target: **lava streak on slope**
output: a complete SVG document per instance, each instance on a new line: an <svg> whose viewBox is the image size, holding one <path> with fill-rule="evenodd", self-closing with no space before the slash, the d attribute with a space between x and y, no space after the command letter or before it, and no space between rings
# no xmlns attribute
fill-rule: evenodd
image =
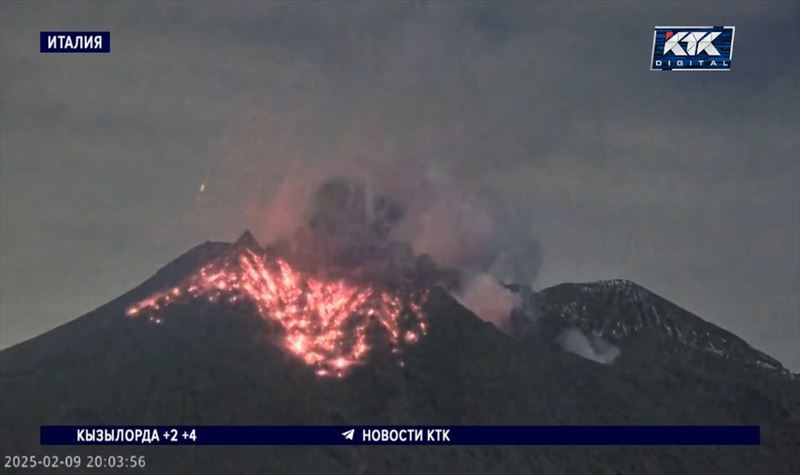
<svg viewBox="0 0 800 475"><path fill-rule="evenodd" d="M361 363L369 350L368 331L370 325L376 324L386 331L394 352L400 352L400 345L416 343L426 332L426 322L422 307L428 292L418 290L392 291L342 279L330 280L302 273L291 266L286 260L256 253L248 248L231 259L221 259L208 264L176 287L156 293L129 307L126 312L129 317L145 317L153 323L161 324L164 318L157 313L167 305L193 298L204 298L211 302L226 301L232 303L244 298L255 304L261 317L277 322L284 331L283 346L294 355L315 368L318 375L343 375L349 367Z"/></svg>

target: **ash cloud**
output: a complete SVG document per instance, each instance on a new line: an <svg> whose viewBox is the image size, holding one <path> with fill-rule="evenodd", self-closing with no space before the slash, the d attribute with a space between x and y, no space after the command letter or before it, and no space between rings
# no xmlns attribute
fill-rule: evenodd
<svg viewBox="0 0 800 475"><path fill-rule="evenodd" d="M393 188L374 175L361 179L336 175L318 182L309 178L293 182L316 185L313 190L300 187L284 187L265 208L280 213L263 217L267 223L299 223L294 231L276 239L270 247L306 271L391 287L413 286L418 287L442 286L480 317L506 330L512 311L522 303L519 293L512 292L502 284L510 282L531 286L542 259L538 241L531 238L514 241L514 227L508 222L502 222L488 206L453 189L417 181L415 192L397 192L392 197L383 190Z"/></svg>
<svg viewBox="0 0 800 475"><path fill-rule="evenodd" d="M514 309L520 307L522 303L521 297L517 294L511 292L506 288L491 274L481 273L469 278L456 295L457 300L463 305L471 310L482 319L491 323L503 330L507 330L511 314Z"/></svg>
<svg viewBox="0 0 800 475"><path fill-rule="evenodd" d="M311 194L308 220L288 238L279 239L272 247L309 272L324 273L331 276L395 287L413 285L421 288L437 284L446 285L448 272L439 270L428 255L416 255L411 245L396 239L392 236L394 229L406 218L406 209L402 203L379 193L369 193L362 182L341 177L332 177L325 181Z"/></svg>

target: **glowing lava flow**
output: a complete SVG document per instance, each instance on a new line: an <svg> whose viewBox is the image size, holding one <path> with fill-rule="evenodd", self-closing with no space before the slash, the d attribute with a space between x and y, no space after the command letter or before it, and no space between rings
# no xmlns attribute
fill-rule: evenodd
<svg viewBox="0 0 800 475"><path fill-rule="evenodd" d="M231 304L242 298L252 301L257 307L261 316L278 322L285 332L283 344L290 352L316 368L319 376L332 374L341 375L347 368L362 361L369 348L367 333L370 322L375 322L385 329L396 353L400 344L414 344L427 330L421 306L425 298L425 292L413 292L403 295L341 280L328 281L302 274L281 259L269 259L247 250L231 263L220 262L207 265L179 286L154 294L127 309L129 317L147 316L152 323L161 324L163 320L157 313L162 307L187 298L205 298L213 303L225 298Z"/></svg>

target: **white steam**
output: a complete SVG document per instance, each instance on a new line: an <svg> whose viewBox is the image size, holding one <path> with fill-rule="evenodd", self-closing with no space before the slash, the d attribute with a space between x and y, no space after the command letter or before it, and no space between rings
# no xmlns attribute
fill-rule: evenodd
<svg viewBox="0 0 800 475"><path fill-rule="evenodd" d="M463 305L471 310L482 319L491 323L501 329L505 327L512 310L521 305L521 299L519 295L511 292L500 284L491 274L482 273L474 276L465 283L461 292L455 295L456 299Z"/></svg>
<svg viewBox="0 0 800 475"><path fill-rule="evenodd" d="M591 339L585 335L582 331L576 328L571 328L562 332L558 339L558 342L564 350L602 364L612 364L620 354L619 348L601 338L599 334L592 334Z"/></svg>

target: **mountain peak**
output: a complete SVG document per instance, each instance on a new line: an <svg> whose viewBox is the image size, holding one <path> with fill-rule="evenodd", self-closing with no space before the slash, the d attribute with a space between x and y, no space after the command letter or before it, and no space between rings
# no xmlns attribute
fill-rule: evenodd
<svg viewBox="0 0 800 475"><path fill-rule="evenodd" d="M261 246L253 235L249 230L245 230L237 240L235 241L234 246L242 248L260 250Z"/></svg>
<svg viewBox="0 0 800 475"><path fill-rule="evenodd" d="M624 362L602 367L549 346L515 339L476 317L441 288L433 288L421 305L425 325L406 342L405 319L371 324L360 333L376 343L361 359L354 359L347 372L324 378L319 366L297 357L296 351L312 340L287 338L303 326L280 306L285 326L255 305L241 305L215 291L241 285L242 271L216 272L222 267L249 258L254 265L271 255L235 247L258 245L248 232L234 244L205 242L169 264L145 284L77 320L0 353L0 420L4 421L0 445L18 453L41 453L40 441L30 429L52 420L64 425L189 423L197 425L337 425L358 420L380 425L413 424L503 425L516 424L757 424L769 430L798 424L798 382L751 370L737 360L729 364L710 351L686 350L687 344L702 344L703 340L677 339L653 322L666 322L685 336L703 330L734 343L736 338L631 282L618 280L555 286L532 296L528 287L517 286L543 309L535 324L544 324L530 337L550 339L548 322L581 329L596 327L611 335L615 329ZM729 447L706 453L687 451L679 457L658 451L641 452L625 447L546 453L527 447L476 447L441 455L425 452L421 457L371 451L340 457L331 451L289 452L280 447L236 448L242 473L381 473L388 467L407 467L410 473L518 473L543 467L548 472L582 473L596 468L599 459L608 473L734 473L740 467L761 467L761 473L798 473L796 457L776 446L767 435L758 451ZM220 456L220 451L189 453L142 446L153 471L185 466L188 473L211 474L230 471L230 457ZM124 313L144 298L149 308L161 307L158 323L149 320L144 312ZM406 343L391 344L392 330ZM79 454L92 453L93 447L75 447ZM194 284L207 285L202 294L190 289ZM253 281L250 286L266 288L268 282ZM674 348L690 354L671 357ZM748 357L757 353L743 342Z"/></svg>
<svg viewBox="0 0 800 475"><path fill-rule="evenodd" d="M616 344L623 344L646 335L670 344L676 350L694 349L709 353L725 359L739 361L746 364L791 375L778 361L759 351L732 333L709 322L631 281L622 279L614 279L582 283L566 283L542 290L536 296L536 304L540 314L552 317L567 325L576 327L585 332L597 334Z"/></svg>

